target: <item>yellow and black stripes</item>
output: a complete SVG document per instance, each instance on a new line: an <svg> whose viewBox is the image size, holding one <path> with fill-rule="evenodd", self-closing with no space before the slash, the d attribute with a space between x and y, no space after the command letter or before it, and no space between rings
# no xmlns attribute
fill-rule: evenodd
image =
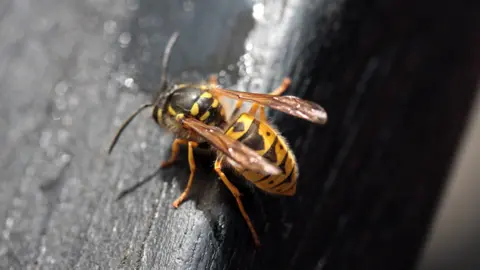
<svg viewBox="0 0 480 270"><path fill-rule="evenodd" d="M272 175L266 176L254 182L256 186L268 192L280 194L285 195L291 195L295 194L296 188L296 180L298 175L298 171L296 163L295 158L289 150L284 156L283 160L279 160L279 162L277 162L277 166L285 173L281 175ZM277 141L277 145L281 145L281 143Z"/></svg>
<svg viewBox="0 0 480 270"><path fill-rule="evenodd" d="M217 125L225 121L221 113L223 107L220 103L218 99L214 97L211 93L204 91L192 106L190 113L198 119L208 125Z"/></svg>
<svg viewBox="0 0 480 270"><path fill-rule="evenodd" d="M160 123L162 118L162 109L160 107L156 106L155 105L152 112L152 116L154 120L158 123Z"/></svg>
<svg viewBox="0 0 480 270"><path fill-rule="evenodd" d="M222 127L225 123L225 112L223 107L219 100L209 92L198 88L193 87L190 85L182 85L169 95L161 110L156 107L153 116L157 122L161 122L165 117L170 118L176 118L179 114L187 117L191 116L203 122L208 125L218 126Z"/></svg>
<svg viewBox="0 0 480 270"><path fill-rule="evenodd" d="M227 130L226 135L235 139L243 143L250 148L254 150L259 154L279 167L285 173L280 175L265 175L248 170L241 172L244 177L253 183L259 188L267 192L285 195L291 195L295 194L296 188L296 182L298 171L295 156L291 152L285 140L281 137L277 131L266 122L260 121L251 115L243 113L239 116Z"/></svg>
<svg viewBox="0 0 480 270"><path fill-rule="evenodd" d="M189 110L191 115L198 119L202 121L204 121L209 117L210 113L210 108L214 101L213 97L210 93L206 92L202 92L198 97L192 105Z"/></svg>

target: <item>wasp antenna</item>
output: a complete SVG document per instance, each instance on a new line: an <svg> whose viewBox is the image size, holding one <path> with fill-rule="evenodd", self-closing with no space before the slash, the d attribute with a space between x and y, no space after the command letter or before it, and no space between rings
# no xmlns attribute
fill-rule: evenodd
<svg viewBox="0 0 480 270"><path fill-rule="evenodd" d="M162 63L162 68L161 82L160 84L162 90L165 86L168 68L168 64L171 52L173 47L178 39L179 33L180 32L176 31L170 37L165 48Z"/></svg>
<svg viewBox="0 0 480 270"><path fill-rule="evenodd" d="M113 140L112 141L108 151L108 154L112 154L111 153L118 140L120 136L123 131L136 116L145 109L149 107L153 106L153 104L144 104L135 112L122 124L120 128L117 132Z"/></svg>
<svg viewBox="0 0 480 270"><path fill-rule="evenodd" d="M126 189L125 189L117 196L116 201L118 201L122 199L124 197L150 181L159 173L162 168L163 167L158 167L158 169L151 174L146 177L141 181Z"/></svg>

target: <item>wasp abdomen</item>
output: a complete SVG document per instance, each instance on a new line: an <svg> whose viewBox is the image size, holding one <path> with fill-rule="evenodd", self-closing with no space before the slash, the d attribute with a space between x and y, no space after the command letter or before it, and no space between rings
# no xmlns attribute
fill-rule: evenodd
<svg viewBox="0 0 480 270"><path fill-rule="evenodd" d="M253 183L259 188L267 192L284 195L294 195L296 191L296 182L298 174L298 170L296 160L285 139L283 139L276 129L266 122L258 120L254 116L244 113L239 116L227 130L226 135L235 139L241 142L265 158L279 167L283 172L283 174L277 175L268 175L257 173L253 171L247 170L241 172L242 176Z"/></svg>

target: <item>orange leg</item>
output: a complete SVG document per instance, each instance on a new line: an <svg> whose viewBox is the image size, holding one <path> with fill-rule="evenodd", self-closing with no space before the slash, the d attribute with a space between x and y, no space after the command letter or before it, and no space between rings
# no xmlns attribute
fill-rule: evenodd
<svg viewBox="0 0 480 270"><path fill-rule="evenodd" d="M260 246L260 242L258 236L252 223L244 208L243 204L240 199L240 195L241 195L237 188L231 183L222 171L222 159L220 158L215 161L215 170L220 177L223 182L227 187L233 195L235 198L240 211L248 226L251 232L254 241L256 246Z"/></svg>
<svg viewBox="0 0 480 270"><path fill-rule="evenodd" d="M208 81L208 88L206 89L213 89L211 90L219 89L217 88L218 84L217 76L215 75L210 75ZM213 93L215 92L210 92L215 95L214 96L218 99L220 97L217 95Z"/></svg>
<svg viewBox="0 0 480 270"><path fill-rule="evenodd" d="M286 76L283 80L282 84L277 88L270 93L268 94L273 95L282 95L290 85L291 83L291 79L287 77Z"/></svg>
<svg viewBox="0 0 480 270"><path fill-rule="evenodd" d="M217 80L217 76L215 75L210 75L209 78L208 82L210 85L214 85L216 86L218 82Z"/></svg>
<svg viewBox="0 0 480 270"><path fill-rule="evenodd" d="M266 117L265 107L262 106L260 109L260 119L263 121L267 121L267 115Z"/></svg>
<svg viewBox="0 0 480 270"><path fill-rule="evenodd" d="M255 116L257 112L257 111L260 107L260 105L256 103L253 103L251 109L250 107L249 114L250 114ZM264 108L263 106L260 108Z"/></svg>
<svg viewBox="0 0 480 270"><path fill-rule="evenodd" d="M188 140L180 139L175 139L172 144L172 149L170 158L166 161L162 162L160 166L163 168L170 166L176 161L178 155L179 149L179 145L182 144L188 144L189 142Z"/></svg>
<svg viewBox="0 0 480 270"><path fill-rule="evenodd" d="M188 158L190 169L190 174L189 179L187 185L185 189L182 193L173 203L173 207L178 208L178 207L185 199L190 191L193 181L194 174L196 169L195 161L194 160L193 149L197 147L198 143L192 141L188 141Z"/></svg>
<svg viewBox="0 0 480 270"><path fill-rule="evenodd" d="M267 115L266 117L265 107L263 106L257 105L259 104L254 103L251 108L249 112L249 114L251 114L255 116L258 109L260 109L260 119L263 121L267 121Z"/></svg>
<svg viewBox="0 0 480 270"><path fill-rule="evenodd" d="M283 92L285 92L292 82L290 79L290 78L285 77L283 80L282 85L281 85L271 92L270 93L269 95L275 96L279 96L283 94ZM266 107L262 106L260 108L260 119L264 121L267 121L267 116L265 112L265 108ZM249 110L251 111L253 110L254 112L258 109L253 107Z"/></svg>

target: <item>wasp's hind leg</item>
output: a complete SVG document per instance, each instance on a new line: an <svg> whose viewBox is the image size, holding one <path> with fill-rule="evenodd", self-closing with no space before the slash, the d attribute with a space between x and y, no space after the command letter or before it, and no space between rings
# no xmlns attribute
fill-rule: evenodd
<svg viewBox="0 0 480 270"><path fill-rule="evenodd" d="M223 172L222 169L222 160L221 158L217 158L217 159L214 166L215 170L220 177L222 181L227 187L235 198L240 211L248 226L251 232L254 241L256 246L260 246L260 243L259 238L253 225L248 215L245 210L242 202L240 198L240 193L238 189L231 183Z"/></svg>
<svg viewBox="0 0 480 270"><path fill-rule="evenodd" d="M273 95L279 96L277 95L282 95L290 85L291 83L291 79L287 77L286 76L283 80L281 85L271 92L268 94Z"/></svg>
<svg viewBox="0 0 480 270"><path fill-rule="evenodd" d="M176 208L183 202L188 195L190 191L193 181L194 173L195 175L196 165L194 160L193 149L198 146L198 143L192 141L188 141L188 158L190 169L190 174L189 179L187 185L185 189L179 197L174 201L172 205ZM173 152L172 155L173 157Z"/></svg>
<svg viewBox="0 0 480 270"><path fill-rule="evenodd" d="M278 96L283 94L290 85L291 83L291 79L287 77L285 77L281 85L271 92L268 94L271 95ZM260 119L264 121L267 121L266 113L265 111L265 107L263 106L259 106L258 104L253 104L251 108L249 113L253 115L255 115L256 112L259 108L260 107Z"/></svg>
<svg viewBox="0 0 480 270"><path fill-rule="evenodd" d="M213 86L216 86L218 83L217 76L215 75L210 75L208 81L209 84Z"/></svg>

